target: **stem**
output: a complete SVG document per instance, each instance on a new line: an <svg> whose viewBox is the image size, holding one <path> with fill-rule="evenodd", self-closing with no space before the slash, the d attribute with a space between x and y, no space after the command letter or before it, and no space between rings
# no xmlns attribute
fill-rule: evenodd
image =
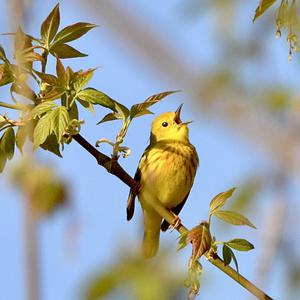
<svg viewBox="0 0 300 300"><path fill-rule="evenodd" d="M79 134L73 136L74 140L77 142L97 160L98 164L104 167L110 173L116 176L128 186L133 189L138 187L138 183L119 165L117 161L112 159L99 151L95 148ZM205 255L209 262L210 262L242 286L259 299L264 300L272 300L272 298L266 294L251 282L244 277L229 266L225 266L224 261L217 255L212 256L206 253ZM151 204L155 210L170 224L174 224L176 221L176 217L159 202L155 202ZM182 224L181 224L175 228L181 234L186 232L189 230Z"/></svg>
<svg viewBox="0 0 300 300"><path fill-rule="evenodd" d="M28 202L26 206L25 217L24 231L25 241L25 257L26 261L25 263L26 269L27 291L27 300L36 300L40 299L39 282L38 257L37 232L38 227L37 221L37 217L32 210Z"/></svg>

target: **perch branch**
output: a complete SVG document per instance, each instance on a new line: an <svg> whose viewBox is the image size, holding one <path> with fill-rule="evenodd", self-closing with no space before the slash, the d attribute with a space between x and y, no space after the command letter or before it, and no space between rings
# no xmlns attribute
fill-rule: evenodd
<svg viewBox="0 0 300 300"><path fill-rule="evenodd" d="M94 147L84 138L79 134L73 136L74 140L78 143L87 151L97 160L98 164L105 168L108 172L116 176L127 185L131 188L137 188L138 184L121 166L117 161L112 159L99 151ZM206 254L208 261L225 273L259 299L264 300L272 300L272 298L266 294L251 282L244 277L229 266L225 266L224 261L220 257L216 255L212 258L210 255ZM155 203L153 206L156 211L165 219L171 224L172 224L176 221L174 215L159 203ZM181 234L189 230L183 225L181 224L175 229Z"/></svg>

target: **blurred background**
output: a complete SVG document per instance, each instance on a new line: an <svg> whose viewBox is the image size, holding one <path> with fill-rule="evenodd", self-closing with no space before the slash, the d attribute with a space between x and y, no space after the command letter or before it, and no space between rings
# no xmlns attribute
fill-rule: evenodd
<svg viewBox="0 0 300 300"><path fill-rule="evenodd" d="M208 217L209 201L217 194L234 186L239 188L227 206L244 214L257 226L257 230L227 225L216 220L212 230L219 241L238 237L247 239L255 245L255 250L247 253L237 253L241 273L276 299L300 299L300 210L299 199L300 147L299 54L294 54L291 63L288 58L289 49L284 33L280 39L275 39L276 28L274 16L277 4L253 24L252 19L259 1L243 1L167 0L163 1L119 0L65 0L60 2L61 28L80 21L94 23L99 26L71 45L90 56L84 58L63 60L75 70L99 67L90 84L127 106L144 100L150 95L164 91L181 89L180 93L172 95L153 107L155 114L174 110L183 102L182 120L195 120L190 126L190 139L197 149L200 159L200 166L190 197L181 214L182 223L190 228ZM125 213L128 187L97 165L96 161L76 143L66 145L61 159L48 152L37 151L38 161L53 168L56 176L68 185L68 201L66 205L38 221L38 230L33 238L36 245L30 250L36 259L38 272L36 284L40 291L40 299L49 300L82 299L92 283L113 290L105 299L133 299L132 290L138 290L136 270L140 263L131 252L137 250L142 237L142 218L139 206L132 222L127 222ZM28 233L24 195L9 178L16 160L10 163L0 178L1 203L0 216L0 299L25 300L28 281L28 256L24 248ZM179 283L186 274L190 248L176 252L178 233L174 232L161 234L161 257L152 262L157 274L166 272L163 282L152 282L153 272L143 268L144 288L160 286L162 299L185 299L186 291L182 288L165 298L163 290L173 282ZM31 35L38 36L41 23L58 2L50 0L1 0L0 23L1 33L14 32L19 23ZM204 274L201 279L200 299L251 299L251 295L231 279L203 259ZM133 176L141 155L149 140L149 131L153 116L149 115L134 121L124 144L132 149L131 157L120 159L121 165ZM81 132L93 145L98 138L114 139L120 124L116 122L95 125L108 112L99 107L94 114L82 111L79 118L86 120ZM13 46L10 36L0 36L0 42L8 54ZM10 93L1 87L0 100L6 100ZM103 144L101 150L109 155L111 149ZM47 72L54 72L56 64L50 63ZM161 271L160 259L168 268ZM160 299L148 291L151 299ZM121 287L115 288L116 282L121 282Z"/></svg>

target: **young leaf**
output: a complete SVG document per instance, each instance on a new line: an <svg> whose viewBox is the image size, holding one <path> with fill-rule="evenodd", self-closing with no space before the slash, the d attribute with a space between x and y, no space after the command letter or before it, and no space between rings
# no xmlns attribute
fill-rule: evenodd
<svg viewBox="0 0 300 300"><path fill-rule="evenodd" d="M82 53L74 48L66 44L57 44L53 46L52 46L49 52L58 58L64 59L68 58L85 57L89 55Z"/></svg>
<svg viewBox="0 0 300 300"><path fill-rule="evenodd" d="M102 123L115 120L120 119L122 118L118 117L116 113L109 113L103 117L97 124L98 125Z"/></svg>
<svg viewBox="0 0 300 300"><path fill-rule="evenodd" d="M224 206L226 202L232 195L236 188L232 188L224 192L219 193L218 195L214 197L210 203L210 211L211 215L213 213Z"/></svg>
<svg viewBox="0 0 300 300"><path fill-rule="evenodd" d="M77 104L74 102L70 108L69 111L68 110L70 120L76 119L77 121L78 119L78 114L79 116Z"/></svg>
<svg viewBox="0 0 300 300"><path fill-rule="evenodd" d="M53 130L56 136L58 141L60 141L66 128L68 127L70 121L68 112L65 106L59 106L54 110L52 111L51 120L51 121L53 125Z"/></svg>
<svg viewBox="0 0 300 300"><path fill-rule="evenodd" d="M195 261L199 259L202 255L210 249L211 245L211 235L209 231L208 225L205 221L189 231L185 236L185 234L181 236L179 243L178 249L179 249L183 248L186 244L191 243L193 248L192 253L192 257L193 261Z"/></svg>
<svg viewBox="0 0 300 300"><path fill-rule="evenodd" d="M2 173L5 167L7 161L7 157L1 150L0 148L0 173Z"/></svg>
<svg viewBox="0 0 300 300"><path fill-rule="evenodd" d="M3 86L10 83L14 81L14 78L10 68L8 64L6 63L4 64L0 64L0 86Z"/></svg>
<svg viewBox="0 0 300 300"><path fill-rule="evenodd" d="M54 38L52 46L59 44L63 44L77 39L84 35L85 34L90 30L95 27L96 27L96 25L88 23L79 22L79 23L74 24L66 27L61 30Z"/></svg>
<svg viewBox="0 0 300 300"><path fill-rule="evenodd" d="M66 72L64 67L60 60L60 59L57 58L56 63L56 73L59 81L60 80L65 81L65 74Z"/></svg>
<svg viewBox="0 0 300 300"><path fill-rule="evenodd" d="M51 12L48 16L44 21L41 26L41 36L47 48L50 44L58 30L60 22L60 16L59 7L59 3L58 3Z"/></svg>
<svg viewBox="0 0 300 300"><path fill-rule="evenodd" d="M256 228L247 218L240 214L236 212L231 211L217 210L212 214L225 222L229 223L233 225L245 225L249 226L253 228Z"/></svg>
<svg viewBox="0 0 300 300"><path fill-rule="evenodd" d="M95 89L91 88L86 88L78 93L77 96L80 99L87 102L94 104L98 104L107 108L109 108L114 111L115 111L115 101L107 95Z"/></svg>
<svg viewBox="0 0 300 300"><path fill-rule="evenodd" d="M229 247L225 244L223 244L222 253L225 266L229 265L232 259L231 252L232 252Z"/></svg>
<svg viewBox="0 0 300 300"><path fill-rule="evenodd" d="M42 73L38 71L34 70L32 71L38 76L39 76L42 81L50 85L50 86L55 87L59 86L58 78L55 76L51 74Z"/></svg>
<svg viewBox="0 0 300 300"><path fill-rule="evenodd" d="M33 139L34 149L35 149L46 141L47 138L51 133L53 129L52 112L53 111L50 111L41 118L38 122L34 130L33 135Z"/></svg>
<svg viewBox="0 0 300 300"><path fill-rule="evenodd" d="M76 92L80 92L89 82L92 79L95 69L90 69L86 71L79 71L75 73L72 80L73 86Z"/></svg>
<svg viewBox="0 0 300 300"><path fill-rule="evenodd" d="M5 62L8 63L9 63L8 59L7 58L3 47L0 45L0 59Z"/></svg>
<svg viewBox="0 0 300 300"><path fill-rule="evenodd" d="M190 232L191 231L189 231L182 233L179 237L179 241L177 246L177 250L180 250L187 246L188 242L187 241L187 237Z"/></svg>
<svg viewBox="0 0 300 300"><path fill-rule="evenodd" d="M50 101L46 101L40 104L39 104L33 108L29 115L29 119L34 119L51 110L55 107L57 106L54 102Z"/></svg>
<svg viewBox="0 0 300 300"><path fill-rule="evenodd" d="M157 94L153 95L147 98L144 102L133 105L130 110L130 118L132 119L136 117L139 113L144 111L151 106L160 101L167 96L174 93L179 92L177 91L166 91L168 92L164 92Z"/></svg>
<svg viewBox="0 0 300 300"><path fill-rule="evenodd" d="M19 126L17 130L15 140L16 138L16 145L20 152L22 153L22 150L26 140L27 136L27 130L26 126Z"/></svg>
<svg viewBox="0 0 300 300"><path fill-rule="evenodd" d="M129 115L130 112L129 111L127 107L120 103L116 101L114 101L115 107L116 110L119 116L124 120L126 120Z"/></svg>
<svg viewBox="0 0 300 300"><path fill-rule="evenodd" d="M45 150L49 151L60 157L62 157L61 153L60 152L59 144L55 135L56 134L51 134L46 138L45 142L40 145L41 148Z"/></svg>
<svg viewBox="0 0 300 300"><path fill-rule="evenodd" d="M231 252L231 256L234 262L237 272L238 274L239 272L238 263L235 255L233 251L229 248L230 252Z"/></svg>
<svg viewBox="0 0 300 300"><path fill-rule="evenodd" d="M252 244L248 241L244 239L233 239L226 242L227 247L228 246L239 251L248 251L254 249L254 248L253 244Z"/></svg>
<svg viewBox="0 0 300 300"><path fill-rule="evenodd" d="M14 154L15 140L15 136L14 131L12 128L8 128L4 133L0 141L0 151L10 160L12 159Z"/></svg>
<svg viewBox="0 0 300 300"><path fill-rule="evenodd" d="M269 8L277 1L275 0L261 0L257 8L256 9L255 14L253 20L253 22L260 16Z"/></svg>

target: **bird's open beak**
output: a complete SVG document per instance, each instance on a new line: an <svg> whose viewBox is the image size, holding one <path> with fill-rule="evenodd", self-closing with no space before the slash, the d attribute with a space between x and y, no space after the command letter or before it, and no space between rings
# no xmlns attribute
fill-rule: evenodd
<svg viewBox="0 0 300 300"><path fill-rule="evenodd" d="M177 109L175 112L174 122L177 124L181 124L182 122L180 118L180 115L183 104L181 104Z"/></svg>
<svg viewBox="0 0 300 300"><path fill-rule="evenodd" d="M174 122L179 125L180 124L184 125L185 123L186 125L192 122L194 121L192 121L182 122L180 117L181 111L183 104L181 104L177 109L175 112Z"/></svg>

